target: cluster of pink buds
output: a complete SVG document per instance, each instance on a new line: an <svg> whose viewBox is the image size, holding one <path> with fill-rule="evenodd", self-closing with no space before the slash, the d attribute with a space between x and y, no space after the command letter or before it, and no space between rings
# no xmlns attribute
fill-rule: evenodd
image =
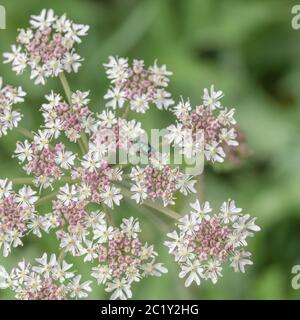
<svg viewBox="0 0 300 320"><path fill-rule="evenodd" d="M45 188L51 187L53 183L64 175L64 171L69 169L74 165L75 154L65 150L65 146L62 142L54 146L50 145L49 134L45 131L40 131L34 138L33 142L29 143L26 139L24 143L18 142L15 152L16 156L21 164L25 162L23 168L28 175L34 174L33 184Z"/></svg>
<svg viewBox="0 0 300 320"><path fill-rule="evenodd" d="M27 95L26 94L21 87L15 87L8 85L3 86L3 81L0 76L0 137L7 134L7 131L12 129L18 126L18 124L22 117L21 113L12 109L13 105L20 103L24 101L23 97Z"/></svg>
<svg viewBox="0 0 300 320"><path fill-rule="evenodd" d="M37 214L35 207L35 205L39 197L36 195L36 191L32 190L30 186L23 186L17 193L12 190L13 186L11 182L6 179L2 181L0 178L0 248L3 248L3 256L7 257L11 251L11 247L17 247L23 244L21 239L28 233L31 232L41 238L41 230L48 232L50 227L48 220L45 216Z"/></svg>
<svg viewBox="0 0 300 320"><path fill-rule="evenodd" d="M154 104L159 110L166 109L175 102L171 99L171 94L165 90L169 82L169 77L173 74L166 69L166 65L158 66L156 62L147 69L145 69L143 60L134 60L131 67L129 66L127 58L110 57L108 63L104 64L107 76L111 83L111 87L103 97L108 100L106 106L114 109L123 107L127 102L130 106L130 109L139 113L144 113L149 109L151 104Z"/></svg>
<svg viewBox="0 0 300 320"><path fill-rule="evenodd" d="M51 94L46 96L48 103L43 104L41 109L45 122L45 131L49 133L50 136L56 139L60 136L61 132L64 132L68 139L72 142L76 142L80 138L81 132L86 130L89 122L89 117L91 113L87 105L91 101L87 98L89 93L89 92L77 91L71 95L71 105L64 101L62 101L62 97L58 94L51 92Z"/></svg>
<svg viewBox="0 0 300 320"><path fill-rule="evenodd" d="M74 47L76 43L81 43L81 37L86 36L89 26L74 23L64 15L60 17L56 16L52 10L43 9L39 16L32 16L30 22L30 28L25 29L21 29L17 37L18 45L11 45L12 53L4 53L5 63L12 63L12 69L18 74L22 74L28 65L31 69L31 79L35 79L35 84L45 84L45 78L57 76L63 71L70 72L72 71L77 72L81 64L82 59L76 52Z"/></svg>
<svg viewBox="0 0 300 320"><path fill-rule="evenodd" d="M192 212L179 219L178 226L179 232L175 231L168 234L170 241L166 241L165 245L169 248L169 252L174 256L181 269L178 277L182 278L186 277L185 285L188 286L194 281L199 286L201 279L210 279L213 283L217 283L218 277L222 276L222 263L229 261L235 272L245 272L245 266L253 264L250 259L251 253L244 250L247 245L246 239L261 229L255 223L256 218L251 219L249 214L242 214L242 209L235 206L235 202L230 199L221 205L219 212L212 214L210 205L207 201L202 205L197 201L191 204Z"/></svg>
<svg viewBox="0 0 300 320"><path fill-rule="evenodd" d="M177 118L177 124L169 126L167 129L169 131L166 137L169 142L181 147L182 153L188 157L193 157L203 152L207 160L213 162L223 162L225 157L224 146L237 146L238 142L236 138L236 131L234 127L236 121L234 118L234 109L223 108L219 100L223 97L222 91L215 92L214 86L211 86L210 92L204 88L203 104L192 110L191 103L182 101L172 110Z"/></svg>
<svg viewBox="0 0 300 320"><path fill-rule="evenodd" d="M196 191L194 187L196 180L191 180L192 177L184 174L180 172L178 167L173 169L167 164L159 166L149 165L144 168L138 166L133 168L130 175L131 178L134 183L131 188L131 190L134 194L130 197L138 203L142 203L146 199L153 201L160 199L162 200L164 207L170 204L174 205L175 194L178 190L185 195L186 195L192 192L195 193Z"/></svg>
<svg viewBox="0 0 300 320"><path fill-rule="evenodd" d="M9 288L14 291L17 299L28 300L63 300L71 298L86 298L91 290L91 281L80 283L81 275L76 275L71 269L73 265L66 262L65 260L57 259L55 254L51 254L48 261L46 252L41 257L36 259L38 265L32 265L24 260L18 263L17 267L13 268L9 273L2 267L0 267L0 288Z"/></svg>
<svg viewBox="0 0 300 320"><path fill-rule="evenodd" d="M153 246L146 243L143 246L138 237L138 233L141 232L138 221L132 217L124 220L119 228L112 228L108 234L106 224L97 225L94 231L94 239L96 240L93 248L97 259L99 260L99 265L93 268L92 276L96 278L98 283L106 284L106 292L112 292L111 299L125 299L132 298L131 287L134 282L138 282L143 278L150 276L161 276L162 272L166 274L167 270L162 263L157 263L156 258L157 254L154 250Z"/></svg>

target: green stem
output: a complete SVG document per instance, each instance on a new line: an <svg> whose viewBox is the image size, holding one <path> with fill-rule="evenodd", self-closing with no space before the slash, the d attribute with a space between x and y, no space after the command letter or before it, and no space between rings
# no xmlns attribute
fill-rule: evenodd
<svg viewBox="0 0 300 320"><path fill-rule="evenodd" d="M13 178L9 180L13 183L13 185L31 184L33 184L33 178L31 177L25 177L21 178Z"/></svg>
<svg viewBox="0 0 300 320"><path fill-rule="evenodd" d="M199 199L202 203L205 199L205 195L204 184L204 172L202 172L197 178L196 187L196 189L198 196Z"/></svg>
<svg viewBox="0 0 300 320"><path fill-rule="evenodd" d="M60 254L57 261L59 262L57 263L62 263L63 260L66 254L65 250L62 250L60 253Z"/></svg>
<svg viewBox="0 0 300 320"><path fill-rule="evenodd" d="M160 205L154 202L148 200L144 200L142 203L142 205L149 207L157 211L162 213L171 218L177 220L181 217L178 213L169 208L160 206ZM126 198L131 199L131 194L129 190L123 187L121 187L122 194L126 197Z"/></svg>
<svg viewBox="0 0 300 320"><path fill-rule="evenodd" d="M41 198L36 202L36 206L42 205L43 204L50 200L54 199L57 196L58 192L56 191L54 192L49 194Z"/></svg>
<svg viewBox="0 0 300 320"><path fill-rule="evenodd" d="M79 146L82 153L83 154L87 153L85 152L85 148L81 138L78 140L78 142Z"/></svg>
<svg viewBox="0 0 300 320"><path fill-rule="evenodd" d="M31 184L33 184L33 182L34 178L30 177L21 177L19 178L13 178L9 180L13 183L13 185ZM71 178L73 177L65 176L67 177L63 177L58 180L57 181L57 182L62 183L67 183L78 182L78 180L74 179Z"/></svg>
<svg viewBox="0 0 300 320"><path fill-rule="evenodd" d="M71 95L71 90L67 80L64 73L62 71L60 74L59 72L59 77L63 87L68 103L71 107L72 104Z"/></svg>
<svg viewBox="0 0 300 320"><path fill-rule="evenodd" d="M34 136L33 133L26 129L20 126L19 125L16 129L19 133L28 138L32 140L33 140Z"/></svg>
<svg viewBox="0 0 300 320"><path fill-rule="evenodd" d="M102 206L105 213L107 219L110 224L110 225L114 226L114 223L110 212L108 207L103 203L102 202Z"/></svg>
<svg viewBox="0 0 300 320"><path fill-rule="evenodd" d="M129 112L130 108L129 102L125 108L125 110L122 116L123 119L127 119L126 118Z"/></svg>

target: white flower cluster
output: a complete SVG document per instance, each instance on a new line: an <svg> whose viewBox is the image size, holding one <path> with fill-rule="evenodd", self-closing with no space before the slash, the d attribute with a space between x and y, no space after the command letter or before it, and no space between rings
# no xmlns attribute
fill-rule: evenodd
<svg viewBox="0 0 300 320"><path fill-rule="evenodd" d="M129 66L127 58L109 57L108 63L104 64L107 76L111 83L111 85L104 98L108 100L106 106L114 109L123 107L126 103L129 104L131 110L140 113L144 113L149 109L151 104L154 104L159 110L166 109L175 102L171 99L171 94L165 90L169 82L169 77L173 74L166 69L166 65L158 66L156 62L146 70L144 67L144 60L134 60L132 66Z"/></svg>
<svg viewBox="0 0 300 320"><path fill-rule="evenodd" d="M45 122L44 124L45 130L51 138L58 138L63 131L71 142L76 142L80 137L82 131L89 132L91 129L91 112L88 107L90 99L88 98L89 92L83 92L78 90L71 94L71 105L65 102L59 94L55 94L52 90L51 94L45 96L47 103L42 104L41 111Z"/></svg>
<svg viewBox="0 0 300 320"><path fill-rule="evenodd" d="M21 113L12 109L14 105L20 103L24 101L24 97L26 94L21 87L15 87L8 85L3 86L3 80L0 76L0 137L7 134L7 131L12 129L18 126L18 124L22 117Z"/></svg>
<svg viewBox="0 0 300 320"><path fill-rule="evenodd" d="M222 263L229 261L235 272L245 272L245 266L253 264L250 259L251 253L244 250L247 245L247 238L252 236L261 229L255 224L256 218L250 218L250 214L242 214L242 209L235 206L235 202L230 199L221 205L219 212L212 214L212 209L207 201L202 206L197 199L195 203L190 204L192 209L190 213L179 219L178 226L179 231L174 231L168 234L168 237L172 239L164 243L169 249L169 253L174 256L181 269L178 277L182 278L186 277L185 285L189 287L193 281L200 285L201 278L205 280L209 279L215 284L220 276L222 276Z"/></svg>
<svg viewBox="0 0 300 320"><path fill-rule="evenodd" d="M164 206L175 204L175 193L179 191L186 196L191 192L196 193L195 186L196 180L192 180L192 176L187 175L180 172L178 167L173 169L169 165L164 165L160 167L155 165L150 165L145 168L139 166L133 167L130 174L133 184L131 188L133 195L130 197L138 203L143 203L144 199L156 200L157 198L161 198Z"/></svg>
<svg viewBox="0 0 300 320"><path fill-rule="evenodd" d="M171 125L167 128L168 132L165 137L168 142L180 147L182 154L189 158L194 157L200 154L204 154L207 161L213 162L223 162L226 155L224 151L224 146L238 146L237 135L234 126L237 122L234 118L235 109L222 108L220 100L223 96L223 91L215 91L213 84L209 90L205 88L203 96L203 104L193 109L189 101L182 101L173 108L173 112L177 119L176 124Z"/></svg>
<svg viewBox="0 0 300 320"><path fill-rule="evenodd" d="M24 29L20 29L17 39L18 45L11 45L12 52L8 53L4 53L5 63L11 63L13 70L19 75L23 73L28 65L31 70L31 74L30 78L35 80L35 84L45 84L45 79L50 77L57 76L63 71L70 72L72 71L77 72L81 64L82 59L76 52L74 47L76 43L81 43L81 37L86 36L89 26L80 24L75 24L64 15L60 17L56 16L51 8L50 10L43 9L39 15L31 17L30 24L30 28Z"/></svg>
<svg viewBox="0 0 300 320"><path fill-rule="evenodd" d="M75 272L70 270L73 265L68 263L64 260L60 261L56 258L55 254L51 254L48 262L47 253L44 253L41 258L36 259L38 265L32 265L23 260L14 268L8 273L4 268L0 266L0 288L4 289L9 288L14 291L17 299L28 300L64 300L70 298L75 298L77 299L86 298L91 290L91 281L88 281L81 283L81 275L75 275Z"/></svg>
<svg viewBox="0 0 300 320"><path fill-rule="evenodd" d="M2 181L0 178L0 248L3 248L3 256L6 257L10 254L12 246L13 248L23 245L22 240L21 240L27 233L31 232L40 238L42 236L41 231L48 232L51 226L46 216L40 215L36 212L35 205L39 197L36 195L36 191L32 190L30 186L23 186L16 194L12 189L13 186L11 182L6 179Z"/></svg>
<svg viewBox="0 0 300 320"><path fill-rule="evenodd" d="M92 268L92 276L96 279L98 284L106 284L106 292L112 292L111 299L125 299L132 298L131 287L134 282L138 282L143 278L149 276L159 276L167 271L163 264L155 262L157 254L154 250L153 246L146 244L142 245L138 237L138 235L141 231L138 221L132 217L127 219L123 218L120 228L108 225L103 212L95 211L86 216L82 224L76 226L70 232L58 231L57 235L60 240L60 246L65 252L69 252L75 256L83 256L83 262L90 262L98 261L98 265Z"/></svg>

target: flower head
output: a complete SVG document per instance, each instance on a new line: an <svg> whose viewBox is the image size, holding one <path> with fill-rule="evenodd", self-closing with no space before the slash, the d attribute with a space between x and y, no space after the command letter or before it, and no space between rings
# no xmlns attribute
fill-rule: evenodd
<svg viewBox="0 0 300 320"><path fill-rule="evenodd" d="M45 84L47 78L57 76L63 71L70 72L72 71L77 72L82 60L75 50L75 44L81 42L81 38L87 34L89 26L74 23L64 15L60 17L54 14L52 9L47 10L43 9L40 14L31 16L30 27L26 29L20 29L17 39L18 45L11 45L12 53L4 53L5 63L11 63L14 71L18 74L22 74L28 65L31 70L31 74L30 78L35 80L35 84Z"/></svg>
<svg viewBox="0 0 300 320"><path fill-rule="evenodd" d="M140 113L144 113L149 109L150 104L154 104L159 110L166 109L174 103L171 98L171 94L165 90L169 82L169 77L172 73L167 70L165 65L159 67L156 62L147 69L144 66L144 61L140 60L134 60L131 67L128 63L128 59L109 56L109 62L104 65L108 79L111 81L111 86L104 97L104 98L108 100L107 107L112 107L113 109L122 108L125 103L129 103L131 110Z"/></svg>
<svg viewBox="0 0 300 320"><path fill-rule="evenodd" d="M192 109L189 101L185 102L183 100L175 107L173 111L177 119L177 123L168 127L168 133L166 136L168 142L180 147L183 154L190 158L200 153L204 154L207 160L213 162L223 162L226 155L224 151L227 146L236 147L238 144L236 131L234 126L236 122L234 118L234 109L223 108L219 100L223 97L222 91L215 92L212 85L210 97L206 88L204 91L203 104L198 106L194 109Z"/></svg>
<svg viewBox="0 0 300 320"><path fill-rule="evenodd" d="M191 204L192 210L190 214L180 218L178 223L179 235L175 230L167 236L172 239L164 243L169 249L169 253L174 256L181 269L179 276L181 278L186 278L185 286L189 286L193 282L200 286L200 279L206 280L210 279L214 284L222 274L222 264L229 261L231 266L237 271L245 272L245 266L253 263L249 258L251 254L243 249L247 246L246 239L261 229L255 223L256 218L250 219L250 215L246 214L242 214L242 209L236 207L235 202L229 199L221 205L219 213L211 213L212 209L207 201L203 206L197 201Z"/></svg>
<svg viewBox="0 0 300 320"><path fill-rule="evenodd" d="M90 285L91 281L87 281L81 284L80 283L81 275L75 275L75 272L68 271L72 266L71 264L67 264L66 261L59 262L54 253L49 257L49 261L46 253L44 253L41 258L36 259L38 265L32 265L24 260L22 261L8 273L3 267L0 270L0 277L2 277L2 283L0 283L0 287L9 288L15 292L16 298L26 300L63 300L71 298L83 298L88 296L88 294L91 290Z"/></svg>
<svg viewBox="0 0 300 320"><path fill-rule="evenodd" d="M17 127L22 117L22 115L20 112L13 110L13 106L24 101L24 97L26 94L21 87L14 87L10 85L3 86L2 78L0 76L0 138L2 135L6 135L8 130L12 130L13 128Z"/></svg>

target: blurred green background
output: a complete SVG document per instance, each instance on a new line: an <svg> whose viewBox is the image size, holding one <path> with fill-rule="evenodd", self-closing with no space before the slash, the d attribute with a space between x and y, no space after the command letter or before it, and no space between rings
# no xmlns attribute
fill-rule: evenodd
<svg viewBox="0 0 300 320"><path fill-rule="evenodd" d="M29 0L1 0L7 11L7 30L0 30L0 52L9 51L10 44L14 43L18 27L27 27L30 14L38 14L43 7L54 9L57 14L67 13L68 17L79 23L89 24L91 29L77 50L85 60L78 74L68 75L72 89L91 90L91 108L98 112L104 105L102 97L108 86L102 65L110 54L144 59L148 65L156 59L174 72L170 87L174 99L178 101L180 95L190 98L194 105L200 102L203 88L213 84L225 92L224 105L236 107L236 116L247 137L247 142L253 153L237 167L221 166L214 168L206 167L204 183L205 197L216 206L229 197L235 199L238 205L258 218L257 222L263 230L249 241L254 265L249 267L246 274L235 274L231 268L225 267L223 276L216 285L204 281L200 287L192 286L186 290L183 280L178 278L178 268L162 244L165 239L165 233L173 229L173 222L129 203L114 211L114 220L131 215L140 217L143 230L143 241L154 242L161 259L169 269L169 273L162 278L150 278L134 285L134 299L299 299L300 292L291 288L291 267L300 263L300 127L300 93L299 89L300 63L300 32L291 28L291 8L297 2L285 0L239 0L144 0L104 0L100 1L58 0L45 1ZM24 116L22 126L34 131L42 121L38 111L44 95L52 89L61 92L60 82L54 79L47 82L46 87L34 86L27 75L18 78L11 70L10 66L1 64L0 69L5 83L22 85L28 95L22 109ZM10 268L23 257L30 259L41 256L43 252L57 252L56 237L52 234L40 240L35 237L27 237L22 248L17 249L6 259L0 257L0 263ZM0 140L0 178L25 176L15 160L10 158L17 140L23 137L13 132ZM146 128L167 126L174 120L169 112L161 112L153 108L146 116L138 117ZM80 263L80 259L70 259L87 279L89 266ZM91 298L96 299L108 298L102 287L95 286ZM183 213L188 211L188 200L180 199L175 209ZM0 291L0 298L5 299L13 297L9 291Z"/></svg>

